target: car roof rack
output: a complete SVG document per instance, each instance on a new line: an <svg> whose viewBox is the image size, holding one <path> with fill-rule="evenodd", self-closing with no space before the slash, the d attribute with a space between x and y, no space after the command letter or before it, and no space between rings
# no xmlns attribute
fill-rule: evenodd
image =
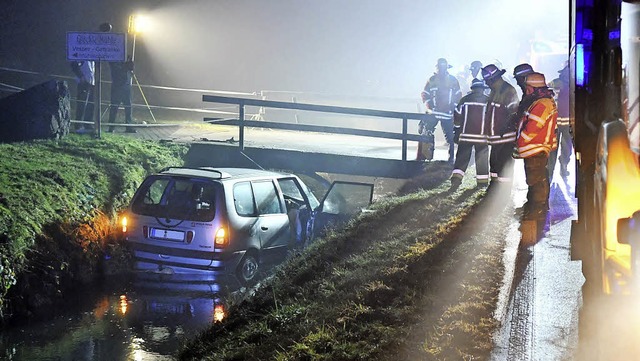
<svg viewBox="0 0 640 361"><path fill-rule="evenodd" d="M183 167L169 166L161 169L159 173L163 173L168 172L172 170L178 171L182 170L191 173L194 171L202 171L214 173L217 177L215 178L221 179L230 177L230 174L221 171L211 167Z"/></svg>
<svg viewBox="0 0 640 361"><path fill-rule="evenodd" d="M215 169L211 167L199 167L198 169L206 171L211 172L217 173L219 176L219 178L225 178L229 177L229 174L225 173L222 172L222 171Z"/></svg>

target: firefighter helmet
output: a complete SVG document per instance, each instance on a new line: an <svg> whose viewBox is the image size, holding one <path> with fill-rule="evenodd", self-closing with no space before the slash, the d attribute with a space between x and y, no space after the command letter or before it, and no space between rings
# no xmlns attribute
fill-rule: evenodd
<svg viewBox="0 0 640 361"><path fill-rule="evenodd" d="M532 73L534 73L534 71L531 65L527 63L523 63L518 65L514 68L513 74L514 78L520 77L524 77Z"/></svg>
<svg viewBox="0 0 640 361"><path fill-rule="evenodd" d="M472 89L478 88L487 89L488 87L486 86L484 81L480 79L473 79L470 87Z"/></svg>
<svg viewBox="0 0 640 361"><path fill-rule="evenodd" d="M481 70L482 67L482 63L479 61L477 60L472 62L469 69L472 70Z"/></svg>
<svg viewBox="0 0 640 361"><path fill-rule="evenodd" d="M534 72L528 75L527 75L525 80L525 84L534 88L540 88L547 87L547 84L544 75L540 73L539 73Z"/></svg>
<svg viewBox="0 0 640 361"><path fill-rule="evenodd" d="M493 80L494 79L503 75L506 71L507 70L502 69L501 71L497 66L493 64L490 64L482 68L482 76L485 81Z"/></svg>
<svg viewBox="0 0 640 361"><path fill-rule="evenodd" d="M436 67L438 68L442 67L441 66L445 68L445 69L452 68L452 66L448 64L448 61L444 58L439 58L437 61Z"/></svg>

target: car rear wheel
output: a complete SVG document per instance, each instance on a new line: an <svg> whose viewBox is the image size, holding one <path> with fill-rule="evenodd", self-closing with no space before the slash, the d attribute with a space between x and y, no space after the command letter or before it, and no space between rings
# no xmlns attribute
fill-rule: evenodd
<svg viewBox="0 0 640 361"><path fill-rule="evenodd" d="M246 284L250 283L255 280L259 270L259 265L258 260L254 252L245 254L239 264L236 272L238 277L241 282Z"/></svg>

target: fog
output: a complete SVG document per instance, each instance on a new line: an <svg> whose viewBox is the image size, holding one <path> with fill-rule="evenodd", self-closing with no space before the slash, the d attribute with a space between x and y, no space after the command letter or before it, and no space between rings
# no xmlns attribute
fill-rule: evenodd
<svg viewBox="0 0 640 361"><path fill-rule="evenodd" d="M474 60L480 60L485 64L500 61L508 69L527 59L530 41L542 36L555 39L568 33L568 5L549 0L541 1L508 0L431 2L410 0L391 1L387 0L354 1L328 0L323 1L303 0L211 2L202 1L174 2L146 11L153 28L140 36L137 49L148 57L148 65L155 74L175 85L243 91L269 90L343 93L409 97L417 96L440 56L448 59L454 73L461 71ZM529 8L526 15L520 12Z"/></svg>
<svg viewBox="0 0 640 361"><path fill-rule="evenodd" d="M96 31L99 23L110 21L116 32L126 32L127 17L135 12L147 14L151 27L136 38L136 72L141 83L191 88L248 92L311 92L419 99L419 94L427 79L433 72L437 58L445 57L452 66L451 73L461 72L475 59L487 64L499 61L510 74L517 63L528 60L531 41L543 38L567 42L569 5L556 0L452 0L448 1L392 0L265 0L112 1L108 2L72 0L63 3L39 0L25 1L9 0L1 17L0 66L40 72L71 75L66 59L65 44L67 31Z"/></svg>

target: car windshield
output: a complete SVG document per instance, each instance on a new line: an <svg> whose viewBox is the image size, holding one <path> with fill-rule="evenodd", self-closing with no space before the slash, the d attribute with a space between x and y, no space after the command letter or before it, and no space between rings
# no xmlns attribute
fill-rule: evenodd
<svg viewBox="0 0 640 361"><path fill-rule="evenodd" d="M131 209L134 213L148 216L205 222L213 220L215 213L215 183L206 180L172 177L156 177L149 177L141 186L133 201Z"/></svg>

